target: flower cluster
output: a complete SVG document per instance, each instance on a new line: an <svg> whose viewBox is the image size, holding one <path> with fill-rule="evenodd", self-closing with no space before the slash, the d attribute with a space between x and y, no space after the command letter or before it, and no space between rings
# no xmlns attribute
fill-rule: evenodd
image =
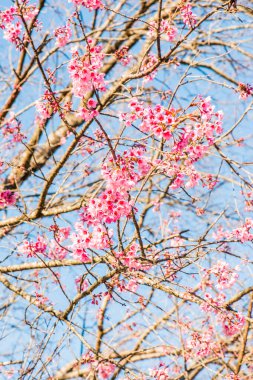
<svg viewBox="0 0 253 380"><path fill-rule="evenodd" d="M239 268L232 269L229 264L221 260L218 260L218 261L210 270L206 271L206 275L212 274L216 277L217 281L217 285L216 286L219 290L231 288L235 283L238 280L239 276L237 272L235 271Z"/></svg>
<svg viewBox="0 0 253 380"><path fill-rule="evenodd" d="M226 312L220 312L218 315L217 321L222 324L222 328L225 335L228 336L232 336L240 332L243 328L245 324L245 318L242 314L238 313L232 313L228 311Z"/></svg>
<svg viewBox="0 0 253 380"><path fill-rule="evenodd" d="M129 47L124 46L115 52L115 55L117 59L123 66L127 66L131 61L133 57L132 55L128 54Z"/></svg>
<svg viewBox="0 0 253 380"><path fill-rule="evenodd" d="M2 131L3 137L7 139L8 138L10 143L16 143L20 142L26 138L26 136L22 133L21 132L21 123L16 119L14 114L11 114L10 118L6 121L4 126L2 129Z"/></svg>
<svg viewBox="0 0 253 380"><path fill-rule="evenodd" d="M67 247L71 251L74 258L83 262L90 262L90 258L87 252L87 248L96 249L104 249L110 247L110 240L113 234L112 230L107 230L102 224L98 224L94 226L91 233L87 228L84 227L83 223L80 222L75 224L75 231L70 235L70 239L72 244Z"/></svg>
<svg viewBox="0 0 253 380"><path fill-rule="evenodd" d="M240 332L244 326L245 322L245 317L240 313L234 313L228 310L224 310L223 306L226 296L220 292L216 297L212 297L209 293L206 293L204 297L206 301L202 303L201 308L206 314L213 313L216 315L217 324L218 322L221 326L223 331L226 336L232 336Z"/></svg>
<svg viewBox="0 0 253 380"><path fill-rule="evenodd" d="M54 34L56 38L56 44L58 47L62 47L66 45L70 40L72 33L71 29L69 24L66 25L62 27L58 27L54 32Z"/></svg>
<svg viewBox="0 0 253 380"><path fill-rule="evenodd" d="M150 165L146 157L144 156L145 150L143 146L136 146L127 151L124 151L122 155L117 155L116 162L113 156L110 156L108 160L103 164L102 169L102 174L103 178L107 181L107 189L126 192L135 186L142 176L146 175L150 169Z"/></svg>
<svg viewBox="0 0 253 380"><path fill-rule="evenodd" d="M238 90L240 99L245 100L250 96L253 95L253 86L249 84L245 84L240 82L238 86L237 92Z"/></svg>
<svg viewBox="0 0 253 380"><path fill-rule="evenodd" d="M80 5L84 6L90 10L94 10L101 9L103 8L103 4L101 0L69 0L69 2L71 2L76 5Z"/></svg>
<svg viewBox="0 0 253 380"><path fill-rule="evenodd" d="M125 193L123 194L118 191L106 190L98 197L90 200L87 206L83 208L83 211L81 215L82 220L88 224L94 226L98 224L105 223L111 223L115 222L124 216L129 216L131 212L132 208L132 204L127 200Z"/></svg>
<svg viewBox="0 0 253 380"><path fill-rule="evenodd" d="M170 128L175 121L176 112L173 108L169 110L162 106L158 104L153 109L151 106L147 107L144 107L143 102L139 102L137 98L134 98L130 101L129 106L132 113L124 113L120 115L121 119L125 124L126 126L130 126L133 122L139 119L141 123L139 127L141 131L149 133L154 133L156 136L165 138L166 140L170 139L172 135L170 129Z"/></svg>
<svg viewBox="0 0 253 380"><path fill-rule="evenodd" d="M184 24L191 28L195 26L197 22L196 16L192 11L192 6L189 2L181 7L181 14Z"/></svg>
<svg viewBox="0 0 253 380"><path fill-rule="evenodd" d="M28 257L35 257L39 254L45 254L47 249L47 245L48 245L46 240L43 236L39 235L38 236L36 242L32 242L27 240L24 240L23 243L18 249L19 252L26 255Z"/></svg>
<svg viewBox="0 0 253 380"><path fill-rule="evenodd" d="M83 292L87 290L89 286L88 280L83 278L83 276L78 276L75 280L75 282L77 289L78 292Z"/></svg>
<svg viewBox="0 0 253 380"><path fill-rule="evenodd" d="M87 101L86 106L87 107L83 107L79 108L78 113L83 119L83 120L88 121L92 120L94 117L98 116L99 113L98 112L96 109L97 105L97 101L91 98Z"/></svg>
<svg viewBox="0 0 253 380"><path fill-rule="evenodd" d="M156 380L169 380L169 377L170 379L168 368L164 365L166 364L161 363L159 367L159 368L150 369L149 371L150 375L151 376Z"/></svg>
<svg viewBox="0 0 253 380"><path fill-rule="evenodd" d="M58 99L53 93L48 90L46 90L41 100L37 101L36 105L36 109L42 121L46 121L47 119L51 117L51 115L59 110L59 103Z"/></svg>
<svg viewBox="0 0 253 380"><path fill-rule="evenodd" d="M213 329L210 325L208 328L200 333L198 332L194 332L191 334L191 338L187 340L186 345L187 351L187 356L189 357L196 356L200 358L202 358L206 357L217 350L217 346Z"/></svg>
<svg viewBox="0 0 253 380"><path fill-rule="evenodd" d="M98 365L97 369L99 377L104 380L107 380L113 373L116 367L115 364L112 363L107 361L101 361Z"/></svg>
<svg viewBox="0 0 253 380"><path fill-rule="evenodd" d="M16 45L17 48L21 47L23 38L21 38L22 29L21 20L21 16L27 21L31 20L35 18L39 11L35 5L28 5L28 1L24 1L22 5L22 16L19 12L18 7L13 6L6 10L0 12L0 27L4 32L4 38L8 41ZM38 25L37 19L33 26L35 27L39 26Z"/></svg>
<svg viewBox="0 0 253 380"><path fill-rule="evenodd" d="M17 192L13 192L9 190L5 190L0 192L0 209L10 206L12 206L16 204L18 197L19 199L19 195Z"/></svg>
<svg viewBox="0 0 253 380"><path fill-rule="evenodd" d="M248 241L252 241L253 239L253 233L249 230L253 229L253 220L249 218L247 218L242 226L237 228L233 230L230 237L232 238L236 238L238 240L243 243Z"/></svg>
<svg viewBox="0 0 253 380"><path fill-rule="evenodd" d="M83 356L82 362L83 364L87 364L90 369L91 370L98 373L99 378L103 380L106 380L111 377L116 368L115 364L107 360L99 360L101 361L96 360L93 353L89 351Z"/></svg>
<svg viewBox="0 0 253 380"><path fill-rule="evenodd" d="M175 40L177 33L177 28L171 24L168 20L162 19L160 23L160 29L159 34L162 36L164 36L165 40L169 42L173 42ZM158 25L156 21L152 21L150 24L149 34L154 37L156 37L157 33Z"/></svg>
<svg viewBox="0 0 253 380"><path fill-rule="evenodd" d="M202 158L208 151L210 147L214 144L215 136L222 132L222 124L223 114L221 111L215 112L209 97L205 99L200 96L195 105L198 110L186 115L180 116L179 111L172 108L168 109L159 104L154 107L149 106L145 107L142 102L135 98L130 101L129 105L131 113L123 113L119 116L126 126L130 126L133 122L140 121L139 128L142 132L154 134L155 136L169 140L173 137L173 144L170 152L164 154L165 159L156 161L159 170L173 178L171 189L175 189L184 185L186 175L189 179L186 183L186 187L192 188L197 185L201 177L197 172L193 164ZM206 185L203 177L203 186L207 186ZM186 122L186 126L180 126ZM212 182L216 183L212 177ZM207 180L209 189L209 182Z"/></svg>
<svg viewBox="0 0 253 380"><path fill-rule="evenodd" d="M140 248L138 244L137 243L133 243L124 252L117 252L115 255L120 261L122 264L132 270L148 270L150 266L151 265L144 264L139 260L140 256L139 258L138 252L140 252Z"/></svg>
<svg viewBox="0 0 253 380"><path fill-rule="evenodd" d="M133 148L116 157L111 156L103 166L102 169L102 174L106 182L106 189L99 197L91 199L86 207L84 207L82 215L82 220L93 226L102 223L110 223L115 222L124 216L129 216L132 210L133 205L131 201L128 200L128 191L134 187L140 178L148 172L151 167L144 156L145 150L141 147L133 147Z"/></svg>
<svg viewBox="0 0 253 380"><path fill-rule="evenodd" d="M94 46L92 40L88 39L87 53L82 56L78 53L77 49L72 50L72 58L68 66L68 70L73 84L73 94L78 97L82 98L86 95L88 91L95 90L105 91L105 85L104 74L100 72L100 70L103 64L104 55L102 52L102 46Z"/></svg>
<svg viewBox="0 0 253 380"><path fill-rule="evenodd" d="M145 72L150 70L150 72L144 76L144 82L152 81L155 77L157 73L157 69L155 69L151 70L152 67L157 64L158 60L158 59L155 55L150 53L150 54L147 55L143 61L142 65L140 69L141 72Z"/></svg>

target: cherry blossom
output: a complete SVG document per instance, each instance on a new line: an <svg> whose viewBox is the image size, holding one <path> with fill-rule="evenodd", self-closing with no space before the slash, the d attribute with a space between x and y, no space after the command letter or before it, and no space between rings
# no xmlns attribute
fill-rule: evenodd
<svg viewBox="0 0 253 380"><path fill-rule="evenodd" d="M104 74L101 72L101 68L103 65L104 54L102 52L102 46L97 45L97 46L92 45L93 41L89 39L89 44L86 48L86 55L81 56L75 48L72 51L72 58L68 66L68 70L71 78L73 82L73 91L74 95L81 98L85 96L87 92L94 89L101 91L105 91L106 85L104 78Z"/></svg>
<svg viewBox="0 0 253 380"><path fill-rule="evenodd" d="M71 2L76 5L82 5L89 9L90 11L92 10L101 9L103 8L103 4L101 0L69 0L69 2Z"/></svg>
<svg viewBox="0 0 253 380"><path fill-rule="evenodd" d="M6 190L4 191L0 191L0 209L11 206L13 206L16 204L18 197L19 199L19 195L17 192L13 192L10 190Z"/></svg>
<svg viewBox="0 0 253 380"><path fill-rule="evenodd" d="M192 11L192 6L190 3L186 3L185 5L181 7L181 14L184 24L191 28L195 26L197 22L195 13L194 15Z"/></svg>
<svg viewBox="0 0 253 380"><path fill-rule="evenodd" d="M61 27L57 27L59 28L55 29L54 34L56 38L56 44L58 47L62 47L66 45L69 42L72 35L72 32L69 24L66 24L68 25Z"/></svg>
<svg viewBox="0 0 253 380"><path fill-rule="evenodd" d="M169 21L164 19L162 19L160 23L160 30L159 34L164 37L166 41L172 42L175 40L177 33L177 29L175 26L171 25ZM156 37L157 33L157 31L156 33L158 27L157 22L153 21L150 23L151 27L149 31L150 35Z"/></svg>
<svg viewBox="0 0 253 380"><path fill-rule="evenodd" d="M238 86L237 92L238 90L240 99L245 100L250 96L253 95L253 86L249 84L245 84L240 82Z"/></svg>

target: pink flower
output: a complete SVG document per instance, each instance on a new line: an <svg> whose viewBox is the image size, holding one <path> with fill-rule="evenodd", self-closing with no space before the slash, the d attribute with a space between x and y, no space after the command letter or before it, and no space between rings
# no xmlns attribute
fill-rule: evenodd
<svg viewBox="0 0 253 380"><path fill-rule="evenodd" d="M162 19L160 23L160 29L159 34L162 36L164 36L165 40L171 42L175 40L177 33L177 29L175 26L171 25L169 21L164 19ZM151 27L149 30L149 34L154 37L158 36L157 35L157 31L158 25L156 21L153 21L150 23Z"/></svg>
<svg viewBox="0 0 253 380"><path fill-rule="evenodd" d="M75 282L77 289L78 292L83 292L87 290L89 286L89 284L88 280L83 278L83 276L80 276L75 279Z"/></svg>
<svg viewBox="0 0 253 380"><path fill-rule="evenodd" d="M206 357L212 353L216 350L218 346L215 340L215 337L212 326L200 333L196 332L191 333L191 338L187 340L186 345L187 350L189 350L189 356L192 357L192 355L196 355L198 358L202 358Z"/></svg>
<svg viewBox="0 0 253 380"><path fill-rule="evenodd" d="M10 206L14 206L16 204L18 197L19 199L19 195L17 192L13 192L9 190L5 190L5 191L0 192L0 209Z"/></svg>
<svg viewBox="0 0 253 380"><path fill-rule="evenodd" d="M128 50L129 48L125 46L124 46L115 52L116 59L117 58L123 66L127 66L131 61L133 57L132 55L128 54Z"/></svg>
<svg viewBox="0 0 253 380"><path fill-rule="evenodd" d="M22 133L21 132L21 123L16 119L14 114L12 113L11 112L11 117L6 121L4 126L2 129L2 133L4 138L10 138L11 136L10 144L20 142L26 138L26 136Z"/></svg>
<svg viewBox="0 0 253 380"><path fill-rule="evenodd" d="M103 64L104 55L102 52L102 47L97 45L97 46L92 45L92 40L90 40L89 44L86 48L87 52L84 56L80 56L77 50L73 50L72 57L68 66L68 70L73 83L73 91L74 95L81 98L85 96L87 92L94 89L102 91L105 91L105 86L104 73L101 73L100 70Z"/></svg>
<svg viewBox="0 0 253 380"><path fill-rule="evenodd" d="M15 16L17 13L17 7L15 6L13 6L8 9L4 11L0 11L0 27L1 29L5 29L5 25L8 24L9 24L14 20Z"/></svg>
<svg viewBox="0 0 253 380"><path fill-rule="evenodd" d="M240 82L238 86L237 91L241 94L239 95L240 99L245 100L250 96L253 95L253 86L249 84L245 84Z"/></svg>
<svg viewBox="0 0 253 380"><path fill-rule="evenodd" d="M87 105L89 109L93 109L97 107L97 101L91 98L87 101Z"/></svg>
<svg viewBox="0 0 253 380"><path fill-rule="evenodd" d="M116 367L114 364L106 361L105 361L98 363L98 373L100 378L105 380L109 378L113 373Z"/></svg>
<svg viewBox="0 0 253 380"><path fill-rule="evenodd" d="M150 376L151 376L156 380L169 380L170 376L169 377L168 367L167 369L163 363L161 363L160 366L160 368L156 369L149 369Z"/></svg>
<svg viewBox="0 0 253 380"><path fill-rule="evenodd" d="M51 240L49 244L49 250L48 257L55 260L61 260L65 259L68 254L68 250L54 240Z"/></svg>
<svg viewBox="0 0 253 380"><path fill-rule="evenodd" d="M54 32L54 34L56 38L56 43L58 47L62 47L66 45L69 41L71 37L72 33L69 23L65 26L57 28Z"/></svg>
<svg viewBox="0 0 253 380"><path fill-rule="evenodd" d="M145 58L141 67L141 72L145 72L146 70L150 69L158 62L158 58L155 55L151 54L147 54L149 55ZM157 69L153 69L153 71L152 71L144 77L144 82L152 81L155 77L157 73Z"/></svg>
<svg viewBox="0 0 253 380"><path fill-rule="evenodd" d="M226 336L232 336L242 331L243 328L245 323L245 318L242 314L238 313L237 314L233 314L230 312L224 313L224 312L219 314L217 319L222 325L223 331Z"/></svg>
<svg viewBox="0 0 253 380"><path fill-rule="evenodd" d="M69 0L69 2L71 2L76 5L82 5L89 9L90 10L102 9L103 8L103 4L101 0Z"/></svg>
<svg viewBox="0 0 253 380"><path fill-rule="evenodd" d="M19 21L14 24L7 24L5 25L4 34L4 38L8 41L18 46L20 42L21 28L21 24Z"/></svg>
<svg viewBox="0 0 253 380"><path fill-rule="evenodd" d="M37 240L36 242L32 242L27 240L24 240L23 244L18 248L18 251L23 254L27 255L27 257L35 257L39 254L45 254L47 248L47 244L46 239L42 236L38 235Z"/></svg>
<svg viewBox="0 0 253 380"><path fill-rule="evenodd" d="M184 23L189 27L193 28L196 24L197 23L196 16L192 11L192 5L189 3L187 3L187 4L181 7L181 15Z"/></svg>
<svg viewBox="0 0 253 380"><path fill-rule="evenodd" d="M210 269L210 273L214 274L217 279L218 284L215 286L220 290L232 287L237 280L239 276L226 262L220 260Z"/></svg>

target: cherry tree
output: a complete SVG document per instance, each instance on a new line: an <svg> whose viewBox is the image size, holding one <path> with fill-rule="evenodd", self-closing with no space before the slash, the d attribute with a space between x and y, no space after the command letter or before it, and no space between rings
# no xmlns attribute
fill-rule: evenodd
<svg viewBox="0 0 253 380"><path fill-rule="evenodd" d="M1 62L0 67L1 90L0 221L1 254L0 277L1 300L0 307L1 342L0 379L63 380L71 379L172 380L250 380L253 376L253 254L253 163L252 102L253 88L253 1L185 0L5 0L0 3Z"/></svg>

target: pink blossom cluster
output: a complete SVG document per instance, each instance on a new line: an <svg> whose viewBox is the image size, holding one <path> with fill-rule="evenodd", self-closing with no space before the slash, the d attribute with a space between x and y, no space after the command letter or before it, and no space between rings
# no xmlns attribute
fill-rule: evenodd
<svg viewBox="0 0 253 380"><path fill-rule="evenodd" d="M230 288L235 284L239 277L238 273L235 271L239 269L238 268L232 269L229 264L221 260L218 260L216 264L211 268L209 272L212 274L214 274L217 279L217 283L216 287L220 290Z"/></svg>
<svg viewBox="0 0 253 380"><path fill-rule="evenodd" d="M185 25L192 28L196 25L197 21L196 16L192 11L192 6L189 2L181 7L181 16Z"/></svg>
<svg viewBox="0 0 253 380"><path fill-rule="evenodd" d="M126 126L130 126L134 121L138 120L142 121L139 127L141 131L150 133L154 133L156 136L165 138L166 140L170 139L172 135L170 129L170 128L175 121L176 112L173 108L169 110L162 106L158 104L154 108L150 106L146 107L137 98L133 98L129 103L129 107L132 113L124 113L120 115L121 120L125 123Z"/></svg>
<svg viewBox="0 0 253 380"><path fill-rule="evenodd" d="M172 42L175 40L177 33L177 28L171 24L168 20L164 19L162 19L160 23L160 29L159 33L162 37L163 35L166 37L164 37L166 41ZM156 37L157 34L158 24L156 21L152 21L150 24L149 34L152 36Z"/></svg>
<svg viewBox="0 0 253 380"><path fill-rule="evenodd" d="M4 11L0 11L0 27L1 29L5 29L5 25L7 24L10 24L14 19L17 14L17 8L16 6L12 6Z"/></svg>
<svg viewBox="0 0 253 380"><path fill-rule="evenodd" d="M126 126L130 126L133 122L140 121L139 129L146 133L153 133L159 137L170 141L173 135L173 145L170 152L164 154L165 159L155 161L159 170L174 178L170 189L177 189L185 183L185 176L189 178L185 186L191 188L198 184L201 178L200 174L196 170L193 164L203 157L214 143L216 135L222 134L222 126L223 114L221 111L215 112L209 97L204 99L200 96L196 105L199 110L184 116L178 115L178 111L172 108L169 110L159 104L154 107L145 107L142 102L135 98L130 101L129 105L131 112L121 114L120 118ZM183 127L178 127L186 120L190 121ZM173 132L177 132L178 137L174 137ZM203 186L207 186L206 185L203 177ZM217 182L212 179L213 185ZM207 180L209 189L211 187Z"/></svg>
<svg viewBox="0 0 253 380"><path fill-rule="evenodd" d="M112 375L116 368L116 365L108 361L101 361L98 365L97 369L99 377L104 380L106 380Z"/></svg>
<svg viewBox="0 0 253 380"><path fill-rule="evenodd" d="M249 218L246 218L244 225L233 230L230 236L232 237L230 238L234 238L238 240L243 243L248 241L252 241L253 239L253 234L251 231L252 228L253 230L253 220Z"/></svg>
<svg viewBox="0 0 253 380"><path fill-rule="evenodd" d="M124 151L122 155L117 155L116 162L111 154L110 158L102 165L102 174L103 178L107 181L107 189L114 190L127 191L134 187L141 177L145 176L147 174L151 167L147 159L144 155L145 154L145 150L143 146L136 146L126 151Z"/></svg>
<svg viewBox="0 0 253 380"><path fill-rule="evenodd" d="M245 317L240 313L234 313L223 309L224 302L226 297L224 294L220 293L214 298L207 292L204 297L206 301L201 305L201 309L206 313L215 313L217 321L221 326L223 331L226 336L232 336L238 333L243 329L245 322Z"/></svg>
<svg viewBox="0 0 253 380"><path fill-rule="evenodd" d="M87 252L87 249L91 248L92 249L104 249L110 247L110 240L113 234L112 230L107 231L105 227L101 224L96 224L93 228L92 233L86 228L84 227L83 223L79 222L75 224L75 231L70 235L70 239L72 244L67 247L71 251L74 258L83 262L90 262L90 257Z"/></svg>
<svg viewBox="0 0 253 380"><path fill-rule="evenodd" d="M114 276L111 282L111 283L114 287L118 289L119 292L126 292L124 291L136 292L139 286L139 285L138 281L134 278L131 278L128 282L124 279L119 279L119 278L118 274L117 276Z"/></svg>
<svg viewBox="0 0 253 380"><path fill-rule="evenodd" d="M129 216L131 212L132 208L132 203L127 200L126 194L118 191L105 190L99 197L92 199L88 202L88 205L84 207L81 216L82 220L88 223L88 225L92 225L94 226L101 223L111 223L115 222L124 216Z"/></svg>
<svg viewBox="0 0 253 380"><path fill-rule="evenodd" d="M60 228L56 225L52 225L51 227L50 225L50 230L54 232L54 239L51 239L49 243L49 249L48 256L52 259L63 260L67 255L69 250L65 248L62 244L63 242L69 238L70 232L70 227L62 228Z"/></svg>
<svg viewBox="0 0 253 380"><path fill-rule="evenodd" d="M43 305L44 305L49 302L49 298L40 293L36 292L35 293L35 301L36 305L40 306Z"/></svg>
<svg viewBox="0 0 253 380"><path fill-rule="evenodd" d="M83 276L78 276L75 280L75 282L77 289L78 292L83 292L87 290L89 286L89 284L88 280L83 278Z"/></svg>
<svg viewBox="0 0 253 380"><path fill-rule="evenodd" d="M148 270L150 267L150 265L144 264L143 263L140 259L138 252L140 252L140 248L138 244L136 243L132 243L128 249L124 251L115 253L116 258L118 258L122 264L132 270Z"/></svg>
<svg viewBox="0 0 253 380"><path fill-rule="evenodd" d="M118 59L123 66L127 66L131 61L133 57L130 53L129 55L128 52L129 48L126 46L122 46L120 49L115 52L115 57L116 55L117 61Z"/></svg>
<svg viewBox="0 0 253 380"><path fill-rule="evenodd" d="M16 204L18 197L19 199L19 195L17 192L13 192L10 190L6 190L4 191L0 191L0 209L7 207L12 206Z"/></svg>
<svg viewBox="0 0 253 380"><path fill-rule="evenodd" d="M240 82L238 86L237 92L238 90L240 99L245 100L250 96L253 95L253 86L249 84L245 84Z"/></svg>
<svg viewBox="0 0 253 380"><path fill-rule="evenodd" d="M56 38L56 44L58 47L62 47L66 45L69 42L72 35L72 32L69 24L66 25L61 27L57 27L59 28L55 29L54 34Z"/></svg>
<svg viewBox="0 0 253 380"><path fill-rule="evenodd" d="M18 46L20 42L21 27L21 23L19 21L14 23L13 22L16 16L18 11L16 6L13 6L8 9L0 12L0 28L4 30L4 38L8 41Z"/></svg>
<svg viewBox="0 0 253 380"><path fill-rule="evenodd" d="M222 306L224 302L226 297L223 293L219 293L216 297L214 297L209 293L205 293L204 298L205 301L201 304L201 308L205 313L209 313L212 312L216 314L218 313L219 307L221 307Z"/></svg>
<svg viewBox="0 0 253 380"><path fill-rule="evenodd" d="M234 373L228 373L230 374L226 375L225 380L241 380L243 379Z"/></svg>
<svg viewBox="0 0 253 380"><path fill-rule="evenodd" d="M149 371L150 375L151 376L156 380L169 380L170 378L168 369L165 365L164 363L161 363L159 367L159 368L150 369Z"/></svg>
<svg viewBox="0 0 253 380"><path fill-rule="evenodd" d="M24 0L22 6L22 15L26 21L28 21L34 19L37 15L39 11L35 4L33 4L29 5L29 0Z"/></svg>
<svg viewBox="0 0 253 380"><path fill-rule="evenodd" d="M200 333L198 332L194 332L191 334L191 338L187 340L186 344L187 352L188 350L187 356L192 358L193 355L199 357L197 358L202 358L206 357L212 353L217 350L217 343L216 343L213 329L211 326L206 329Z"/></svg>
<svg viewBox="0 0 253 380"><path fill-rule="evenodd" d="M224 230L223 228L224 227L220 225L217 229L213 234L213 238L217 240L218 241L226 239L229 239L230 238L230 234L229 232Z"/></svg>
<svg viewBox="0 0 253 380"><path fill-rule="evenodd" d="M26 240L24 240L22 245L18 247L18 251L23 254L24 254L28 257L35 257L39 254L45 255L47 248L48 244L46 240L43 236L39 235L38 234L37 240L34 242Z"/></svg>
<svg viewBox="0 0 253 380"><path fill-rule="evenodd" d="M73 88L73 94L78 97L83 98L90 90L96 90L105 91L106 87L105 86L104 73L101 73L100 70L103 65L104 54L102 52L102 46L94 46L92 39L88 39L88 45L86 49L87 51L85 55L81 56L75 48L72 52L72 58L69 63L68 68L69 73L72 80Z"/></svg>
<svg viewBox="0 0 253 380"><path fill-rule="evenodd" d="M78 113L83 119L83 120L88 121L92 120L94 117L98 116L99 112L96 109L97 105L97 101L91 98L87 101L86 106L87 107L83 107L79 108Z"/></svg>
<svg viewBox="0 0 253 380"><path fill-rule="evenodd" d="M4 32L4 39L14 44L18 47L20 45L21 41L20 34L21 36L22 27L20 22L18 20L18 22L10 24L5 25Z"/></svg>
<svg viewBox="0 0 253 380"><path fill-rule="evenodd" d="M69 2L71 2L76 5L80 5L84 6L90 10L104 9L103 8L103 4L101 0L69 0Z"/></svg>
<svg viewBox="0 0 253 380"><path fill-rule="evenodd" d="M92 352L88 351L83 357L82 363L84 364L88 364L89 368L97 372L100 379L105 380L106 380L111 377L116 368L115 364L109 361L104 359L99 361L95 359L94 355Z"/></svg>
<svg viewBox="0 0 253 380"><path fill-rule="evenodd" d="M4 30L4 38L8 41L14 44L18 47L20 47L22 43L21 35L22 31L22 26L20 20L21 15L19 13L17 6L13 6L8 9L4 11L0 11L0 28ZM28 1L24 1L22 7L22 15L26 21L32 20L37 15L39 11L36 5L28 5ZM35 22L34 27L38 26L38 23Z"/></svg>
<svg viewBox="0 0 253 380"><path fill-rule="evenodd" d="M141 147L133 147L133 148L116 157L111 156L102 168L102 174L106 181L106 189L99 197L91 199L86 207L84 207L82 215L82 220L93 226L102 223L110 223L115 222L124 216L127 217L130 215L133 206L132 202L128 200L128 191L132 189L141 177L146 174L150 168L149 164L144 156L145 150Z"/></svg>
<svg viewBox="0 0 253 380"><path fill-rule="evenodd" d="M152 81L155 77L157 73L158 70L156 69L151 70L153 66L157 64L158 60L158 59L155 55L150 53L147 56L143 61L140 71L143 72L145 72L150 70L152 71L145 75L143 81L145 82Z"/></svg>
<svg viewBox="0 0 253 380"><path fill-rule="evenodd" d="M219 312L217 320L220 324L221 323L223 331L226 336L232 336L239 333L243 328L245 324L245 317L240 313L233 313L228 311L226 312Z"/></svg>
<svg viewBox="0 0 253 380"><path fill-rule="evenodd" d="M248 211L253 211L253 193L251 190L250 192L244 193L243 194L245 197L245 210Z"/></svg>
<svg viewBox="0 0 253 380"><path fill-rule="evenodd" d="M59 108L59 105L57 101L57 98L54 97L53 93L52 93L48 90L46 90L41 100L38 100L36 104L36 109L41 119L41 120L45 121L49 118L50 118L52 114L56 112Z"/></svg>
<svg viewBox="0 0 253 380"><path fill-rule="evenodd" d="M4 126L2 129L2 133L4 138L11 138L10 141L10 143L16 143L20 142L26 138L26 136L22 133L21 132L21 123L16 119L14 114L12 113L10 118L6 121Z"/></svg>

